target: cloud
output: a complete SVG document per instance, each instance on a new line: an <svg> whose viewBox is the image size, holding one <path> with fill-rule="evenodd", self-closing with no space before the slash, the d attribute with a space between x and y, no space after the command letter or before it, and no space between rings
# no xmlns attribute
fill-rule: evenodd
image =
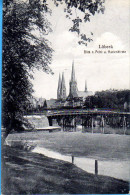
<svg viewBox="0 0 130 195"><path fill-rule="evenodd" d="M128 21L129 23L128 15L129 11L128 0L110 0L106 2L106 9L104 14L97 14L91 18L91 23L86 23L83 27L83 31L87 33L93 32L93 42L89 43L87 48L78 44L78 36L74 33L69 32L68 30L70 27L70 21L65 19L64 13L60 7L56 8L52 5L53 11L53 17L51 17L53 30L50 34L48 38L51 42L54 50L54 54L52 63L50 66L55 74L53 75L48 75L44 73L35 72L35 79L33 82L36 95L41 96L47 98L56 98L59 73L64 72L67 91L69 91L69 82L71 74L71 69L73 58L75 62L75 72L79 90L84 90L84 83L86 79L88 84L88 89L94 91L99 90L103 90L112 88L119 89L128 88L129 82L129 51L125 54L84 54L84 50L94 50L99 49L99 45L113 45L114 49L112 50L125 50L129 49L129 34Z"/></svg>
<svg viewBox="0 0 130 195"><path fill-rule="evenodd" d="M110 32L106 32L102 34L101 35L101 36L96 39L95 44L96 48L100 43L100 45L104 45L108 46L112 45L113 47L113 49L119 50L123 50L124 48L124 46L120 38L114 34Z"/></svg>

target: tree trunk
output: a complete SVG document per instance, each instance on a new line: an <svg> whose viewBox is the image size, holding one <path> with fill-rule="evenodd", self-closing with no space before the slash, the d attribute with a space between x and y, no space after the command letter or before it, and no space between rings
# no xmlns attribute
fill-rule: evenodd
<svg viewBox="0 0 130 195"><path fill-rule="evenodd" d="M2 148L3 147L6 139L9 134L12 130L11 126L12 128L12 120L7 128L5 128L5 129L3 133L2 132L1 143Z"/></svg>
<svg viewBox="0 0 130 195"><path fill-rule="evenodd" d="M4 132L1 138L1 146L3 147L4 144L7 137L9 133L6 132L8 131Z"/></svg>

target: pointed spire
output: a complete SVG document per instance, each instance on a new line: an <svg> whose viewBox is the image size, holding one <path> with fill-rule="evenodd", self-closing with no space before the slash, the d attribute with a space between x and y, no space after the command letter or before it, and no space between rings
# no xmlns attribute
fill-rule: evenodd
<svg viewBox="0 0 130 195"><path fill-rule="evenodd" d="M74 65L74 61L73 59L72 67L71 80L71 81L75 81L75 74Z"/></svg>
<svg viewBox="0 0 130 195"><path fill-rule="evenodd" d="M57 91L57 99L60 99L61 97L61 87L62 83L61 82L61 77L59 73L59 78Z"/></svg>
<svg viewBox="0 0 130 195"><path fill-rule="evenodd" d="M60 90L61 86L61 77L59 73L59 77L58 86L58 90Z"/></svg>
<svg viewBox="0 0 130 195"><path fill-rule="evenodd" d="M64 73L62 73L62 77L61 86L61 98L64 99L66 98L66 88L65 84Z"/></svg>
<svg viewBox="0 0 130 195"><path fill-rule="evenodd" d="M85 92L87 92L87 82L85 80Z"/></svg>
<svg viewBox="0 0 130 195"><path fill-rule="evenodd" d="M62 73L62 85L64 88L65 84L64 73Z"/></svg>

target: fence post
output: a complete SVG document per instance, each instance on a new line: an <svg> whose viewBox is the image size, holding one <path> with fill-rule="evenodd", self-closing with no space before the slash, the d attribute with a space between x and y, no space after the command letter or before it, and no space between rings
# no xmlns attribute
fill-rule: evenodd
<svg viewBox="0 0 130 195"><path fill-rule="evenodd" d="M72 164L74 164L74 156L72 156Z"/></svg>
<svg viewBox="0 0 130 195"><path fill-rule="evenodd" d="M98 175L98 162L99 161L95 160L95 175Z"/></svg>

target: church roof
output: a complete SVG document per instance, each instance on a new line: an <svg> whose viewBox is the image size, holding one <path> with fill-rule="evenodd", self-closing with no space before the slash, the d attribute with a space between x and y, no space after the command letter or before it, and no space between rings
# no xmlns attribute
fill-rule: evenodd
<svg viewBox="0 0 130 195"><path fill-rule="evenodd" d="M93 95L93 92L91 91L86 91L88 92L82 91L78 91L78 96L81 97L85 98L85 97Z"/></svg>

